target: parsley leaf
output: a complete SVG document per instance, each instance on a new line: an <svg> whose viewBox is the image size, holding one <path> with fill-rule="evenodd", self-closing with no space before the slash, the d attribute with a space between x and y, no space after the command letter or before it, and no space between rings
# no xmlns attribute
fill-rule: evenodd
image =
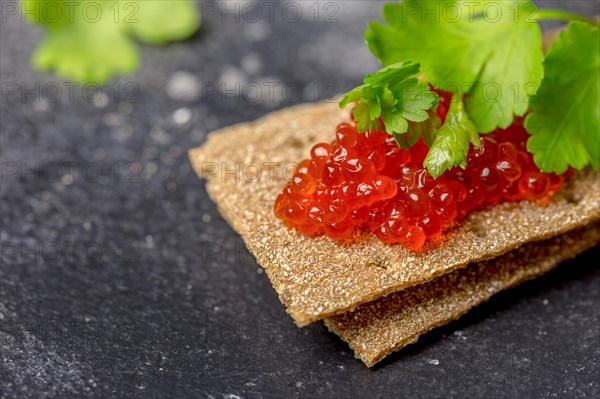
<svg viewBox="0 0 600 399"><path fill-rule="evenodd" d="M529 87L537 87L543 75L542 62L541 30L536 22L527 19L535 8L530 0L502 1L485 0L476 2L448 0L425 1L419 0L406 0L401 3L389 3L384 6L383 15L388 24L372 21L365 37L372 53L385 65L408 59L418 60L422 65L427 79L437 87L460 95L468 93L464 106L479 132L490 132L499 126L505 128L512 123L514 115L524 115L528 108Z"/></svg>
<svg viewBox="0 0 600 399"><path fill-rule="evenodd" d="M200 17L194 4L188 0L170 0L166 1L148 0L137 0L139 7L139 11L135 17L140 22L129 24L130 30L138 38L146 43L155 44L165 44L169 42L187 39L196 32L200 24Z"/></svg>
<svg viewBox="0 0 600 399"><path fill-rule="evenodd" d="M470 143L480 146L480 139L476 128L465 111L463 102L460 100L452 102L444 123L437 133L430 149L424 161L424 165L432 176L436 178L443 174L446 170L454 166L466 167L466 161Z"/></svg>
<svg viewBox="0 0 600 399"><path fill-rule="evenodd" d="M600 167L600 104L599 100L600 80L600 29L581 22L572 22L566 31L561 32L558 38L551 46L544 62L546 74L537 93L531 102L532 113L526 118L526 127L531 135L527 147L534 155L534 161L542 171L561 173L565 171L569 165L579 169L590 163L595 167Z"/></svg>
<svg viewBox="0 0 600 399"><path fill-rule="evenodd" d="M437 94L431 91L425 82L419 82L416 78L420 70L420 65L408 62L394 64L380 70L374 74L367 75L363 85L357 87L346 94L340 101L340 107L344 107L351 102L359 102L352 111L358 126L359 131L363 131L380 128L380 119L383 124L382 128L390 134L401 134L407 132L409 128L409 122L423 122L429 118L428 110L437 104L438 98Z"/></svg>
<svg viewBox="0 0 600 399"><path fill-rule="evenodd" d="M419 138L423 138L425 143L429 146L431 146L434 140L437 131L441 125L441 120L433 108L427 111L429 118L422 122L408 122L408 129L406 133L402 134L393 134L398 145L402 148L408 149L417 142Z"/></svg>
<svg viewBox="0 0 600 399"><path fill-rule="evenodd" d="M84 0L77 2L62 0L21 0L23 9L28 11L27 19L45 26L48 30L47 36L36 49L32 57L32 63L35 68L41 70L54 70L59 74L67 78L82 82L104 83L116 74L135 72L139 64L139 55L132 36L148 43L161 44L190 37L197 29L200 23L197 7L189 0L138 0L132 1Z"/></svg>
<svg viewBox="0 0 600 399"><path fill-rule="evenodd" d="M115 27L114 21L103 19L96 23L78 22L50 29L47 36L36 49L32 57L32 65L39 70L54 70L61 76L81 82L93 82L101 84L109 80L114 74L129 73L135 71L139 64L139 55L133 42Z"/></svg>

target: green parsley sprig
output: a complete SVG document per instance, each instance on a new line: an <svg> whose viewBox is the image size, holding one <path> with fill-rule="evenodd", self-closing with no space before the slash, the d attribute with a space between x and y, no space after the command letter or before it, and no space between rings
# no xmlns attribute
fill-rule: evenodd
<svg viewBox="0 0 600 399"><path fill-rule="evenodd" d="M430 82L435 88L452 92L455 98L445 123L438 129L434 119L419 121L404 117L393 107L388 108L386 117L397 142L404 147L414 144L421 135L431 147L424 164L435 178L454 165L464 167L469 144L479 145L479 134L510 126L515 116L522 116L531 111L525 125L532 135L528 144L537 165L545 172L563 172L569 166L580 169L589 164L598 167L600 163L598 84L598 21L559 10L540 10L529 0L502 2L484 0L476 2L452 0L405 0L400 3L385 4L383 11L384 23L372 21L365 35L369 48L384 66L401 65L407 60L420 63L424 80ZM366 96L357 95L355 90L367 92L363 85L342 98L342 106L353 100L358 103L355 117L361 131L375 127L370 112L374 104L385 104L389 98L406 98L405 87L398 87L391 96L384 91L370 90ZM539 19L574 19L569 29L559 37L544 60ZM386 79L393 80L389 75L398 72L398 67L386 71ZM419 108L433 118L435 104L430 109ZM390 123L400 117L402 123ZM441 19L440 10L447 10ZM431 13L432 6L439 13Z"/></svg>
<svg viewBox="0 0 600 399"><path fill-rule="evenodd" d="M352 111L360 131L380 128L380 120L383 125L381 128L391 134L408 132L409 122L423 122L429 118L427 111L433 107L438 101L438 95L429 89L426 83L419 81L416 77L420 72L420 65L408 62L389 65L374 74L367 75L364 80L364 84L347 93L340 101L340 106L344 107L353 101L358 103Z"/></svg>
<svg viewBox="0 0 600 399"><path fill-rule="evenodd" d="M530 84L539 85L543 75L541 29L537 23L526 22L528 1L511 2L493 2L498 8L499 16L486 16L482 5L490 1L466 2L457 2L450 0L425 1L419 0L406 0L401 3L389 3L384 6L383 15L388 25L373 21L365 35L370 49L384 65L405 60L414 60L422 64L426 78L436 87L460 95L469 94L469 101L464 105L479 132L487 133L498 127L509 127L515 114L522 116L527 110L527 100L515 102L511 93ZM459 5L461 12L455 18L446 16L438 20L438 16L427 11L431 4L437 4L440 11L450 3ZM479 5L480 9L476 9L469 4ZM520 7L514 11L510 9L516 5ZM494 102L487 97L494 95Z"/></svg>

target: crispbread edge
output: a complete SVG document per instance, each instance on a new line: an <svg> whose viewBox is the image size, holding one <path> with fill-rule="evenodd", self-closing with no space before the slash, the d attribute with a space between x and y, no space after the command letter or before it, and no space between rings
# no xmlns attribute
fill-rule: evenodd
<svg viewBox="0 0 600 399"><path fill-rule="evenodd" d="M328 328L347 342L357 357L370 367L392 353L417 341L420 335L460 317L474 307L486 301L499 292L505 290L549 271L562 262L600 243L600 223L596 223L544 241L529 243L509 253L494 259L469 266L447 274L427 283L396 292L372 302L361 305L354 311L327 318L323 321Z"/></svg>

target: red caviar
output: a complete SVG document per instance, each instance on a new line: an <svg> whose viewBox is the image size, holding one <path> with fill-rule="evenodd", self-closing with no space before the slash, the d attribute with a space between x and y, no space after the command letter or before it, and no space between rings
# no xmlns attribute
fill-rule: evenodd
<svg viewBox="0 0 600 399"><path fill-rule="evenodd" d="M419 250L427 240L436 238L465 218L469 213L501 202L527 200L546 203L561 186L565 176L541 172L534 163L532 155L526 151L527 133L522 125L522 119L516 118L512 126L481 136L481 147L470 146L466 169L452 168L435 180L422 165L429 148L421 140L408 150L399 148L393 137L382 131L358 132L355 124L343 123L337 127L335 142L316 144L311 151L311 159L300 162L293 177L276 200L275 213L285 224L311 236L326 235L332 239L341 240L348 238L359 230L371 231L383 242L391 244L399 243L411 250ZM443 120L448 109L443 97L437 112Z"/></svg>

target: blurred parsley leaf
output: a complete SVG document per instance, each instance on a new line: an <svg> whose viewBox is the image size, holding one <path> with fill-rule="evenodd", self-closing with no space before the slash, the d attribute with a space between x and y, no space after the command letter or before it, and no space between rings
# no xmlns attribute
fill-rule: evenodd
<svg viewBox="0 0 600 399"><path fill-rule="evenodd" d="M83 0L76 2L65 0L21 0L21 5L27 12L27 19L45 26L48 31L47 36L36 49L32 57L32 63L35 68L41 70L53 70L66 78L86 83L91 82L102 84L111 79L115 74L130 73L139 67L139 55L133 37L152 44L162 44L175 40L181 40L190 36L198 29L200 22L198 10L192 0Z"/></svg>
<svg viewBox="0 0 600 399"><path fill-rule="evenodd" d="M532 113L526 118L526 128L531 135L527 147L534 155L534 161L542 171L561 173L565 171L569 165L581 169L590 163L595 167L600 167L600 104L599 100L600 82L600 28L581 22L571 22L567 30L561 32L557 40L551 45L544 62L546 74L537 93L531 102Z"/></svg>
<svg viewBox="0 0 600 399"><path fill-rule="evenodd" d="M470 94L464 105L472 121L480 132L487 133L499 126L505 128L512 123L514 115L524 115L528 108L526 88L530 85L538 85L543 75L542 62L541 30L535 20L527 20L536 7L528 0L503 1L483 0L479 2L447 0L428 1L416 0L405 0L401 3L389 3L384 6L383 15L388 24L372 21L365 36L371 52L386 66L407 59L417 60L421 63L427 79L438 88L460 94ZM452 11L459 8L460 14L445 16L439 20L440 8ZM438 12L432 12L434 6Z"/></svg>
<svg viewBox="0 0 600 399"><path fill-rule="evenodd" d="M161 1L153 0L137 0L139 7L139 11L134 18L138 20L138 23L128 24L129 31L133 32L135 36L146 43L155 44L165 44L169 42L187 39L196 32L200 24L200 17L198 11L193 3L188 0L165 0Z"/></svg>

